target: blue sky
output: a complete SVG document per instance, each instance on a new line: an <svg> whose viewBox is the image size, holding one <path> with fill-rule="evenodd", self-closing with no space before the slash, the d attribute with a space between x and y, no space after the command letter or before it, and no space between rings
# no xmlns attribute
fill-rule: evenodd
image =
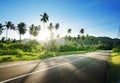
<svg viewBox="0 0 120 83"><path fill-rule="evenodd" d="M67 29L70 28L72 29L72 34L70 35L74 36L78 34L81 27L85 29L85 34L87 34L95 36L106 36L110 37L115 38L117 37L118 29L120 25L120 0L0 0L0 23L4 24L5 21L11 21L16 25L21 22L25 22L29 27L32 24L39 25L40 23L41 27L43 25L40 21L40 14L43 14L45 11L49 16L49 20L48 24L53 21L54 25L57 21L60 25L61 26L58 32L62 36L66 35L67 33ZM17 37L19 36L17 32L9 31L10 36L8 37L20 39ZM27 34L21 37L24 38L29 38L28 31ZM0 37L5 36L5 30L4 33ZM39 36L38 37L39 39Z"/></svg>

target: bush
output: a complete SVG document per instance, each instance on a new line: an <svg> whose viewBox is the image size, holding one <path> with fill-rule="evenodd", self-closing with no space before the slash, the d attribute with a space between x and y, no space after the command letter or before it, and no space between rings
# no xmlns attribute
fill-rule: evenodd
<svg viewBox="0 0 120 83"><path fill-rule="evenodd" d="M67 44L65 45L61 45L59 49L60 52L73 51L79 51L80 49L80 47L76 45Z"/></svg>
<svg viewBox="0 0 120 83"><path fill-rule="evenodd" d="M113 52L120 52L120 45L112 49Z"/></svg>

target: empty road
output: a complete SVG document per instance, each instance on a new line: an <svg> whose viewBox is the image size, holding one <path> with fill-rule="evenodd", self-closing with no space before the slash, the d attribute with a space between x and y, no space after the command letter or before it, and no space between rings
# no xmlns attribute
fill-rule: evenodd
<svg viewBox="0 0 120 83"><path fill-rule="evenodd" d="M0 83L105 83L106 78L107 62L108 58L109 60L110 51L101 51L97 52L94 52L82 54L77 54L62 56L55 57L47 59L40 61L26 63L11 65L13 64L8 65L0 66Z"/></svg>

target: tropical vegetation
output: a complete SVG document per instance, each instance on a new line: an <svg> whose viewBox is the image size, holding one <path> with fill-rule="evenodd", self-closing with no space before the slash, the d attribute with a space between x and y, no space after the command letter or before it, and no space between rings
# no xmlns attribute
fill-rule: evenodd
<svg viewBox="0 0 120 83"><path fill-rule="evenodd" d="M43 26L39 25L30 24L32 25L28 26L25 22L21 22L16 25L10 21L3 23L5 24L0 23L0 35L5 31L6 31L6 35L5 37L1 37L0 44L0 62L13 61L23 60L27 60L40 59L55 56L57 56L61 54L65 54L80 53L88 52L98 50L112 50L118 52L119 50L120 40L118 39L112 39L108 37L97 37L91 36L87 34L84 28L80 28L77 35L73 37L72 38L71 32L72 34L72 28L68 28L66 31L67 36L66 34L64 37L60 37L60 35L58 32L59 28L61 27L59 23L54 24L51 22L52 23L48 23L49 19L49 15L47 13L43 13L43 15L40 15L40 20L43 24ZM48 31L49 29L49 36L48 40L41 43L35 39L38 35L41 35L41 30L43 27L45 34L47 29ZM20 35L19 40L8 38L8 31L11 30L15 31ZM27 31L29 31L29 33L34 39L35 40L30 39L32 40L24 41L26 40L22 39L22 35L26 34ZM47 27L47 23L49 24Z"/></svg>

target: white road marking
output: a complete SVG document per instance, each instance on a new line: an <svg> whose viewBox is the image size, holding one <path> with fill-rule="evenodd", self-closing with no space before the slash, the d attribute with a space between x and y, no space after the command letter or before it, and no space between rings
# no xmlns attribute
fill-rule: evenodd
<svg viewBox="0 0 120 83"><path fill-rule="evenodd" d="M30 75L38 73L44 71L58 67L68 64L74 62L76 62L82 59L86 58L87 57L83 57L72 61L66 62L66 63L55 66L43 69L30 73L26 74L16 77L6 80L0 82L0 83L4 83L10 81L20 78Z"/></svg>

